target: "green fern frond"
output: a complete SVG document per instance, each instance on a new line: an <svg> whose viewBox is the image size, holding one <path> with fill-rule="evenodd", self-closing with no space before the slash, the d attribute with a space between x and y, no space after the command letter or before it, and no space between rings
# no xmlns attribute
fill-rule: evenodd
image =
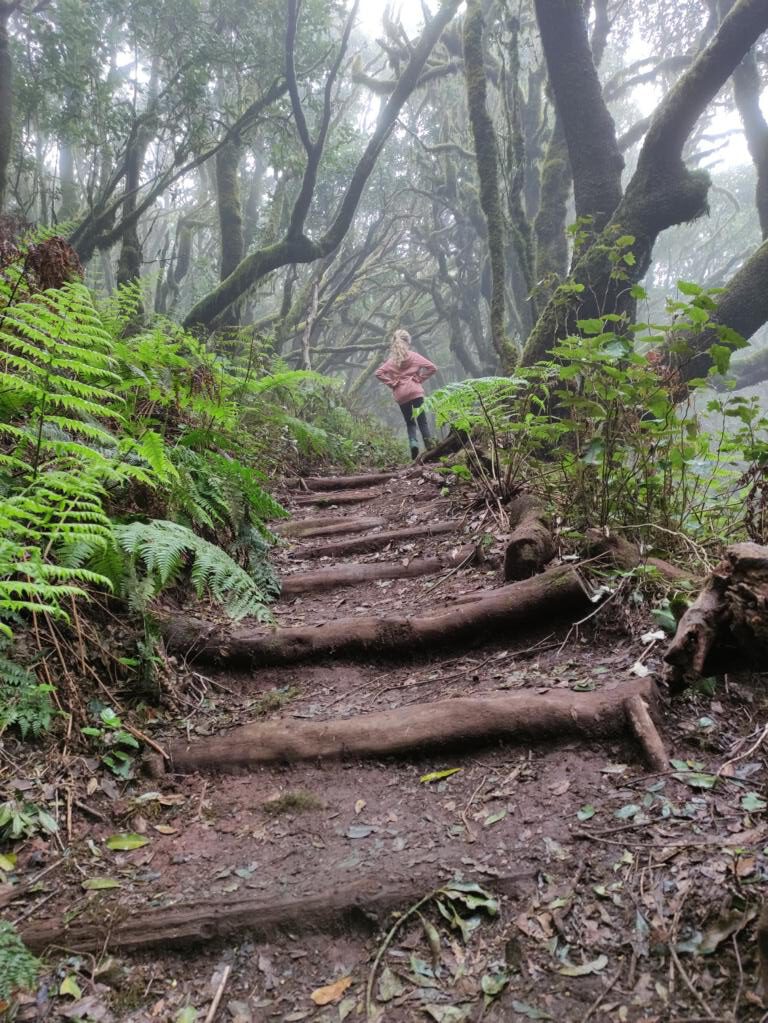
<svg viewBox="0 0 768 1023"><path fill-rule="evenodd" d="M199 597L207 592L222 605L229 615L236 619L249 616L265 622L271 619L265 603L265 594L251 577L221 548L204 540L189 529L177 523L164 520L153 520L147 523L136 522L114 528L119 544L134 566L141 564L151 585L147 591L150 597L155 596L165 587L178 579L182 566L189 566L191 580Z"/></svg>

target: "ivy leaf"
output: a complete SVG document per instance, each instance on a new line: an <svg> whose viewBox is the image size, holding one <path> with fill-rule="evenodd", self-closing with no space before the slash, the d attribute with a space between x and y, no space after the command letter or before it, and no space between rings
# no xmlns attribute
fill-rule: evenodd
<svg viewBox="0 0 768 1023"><path fill-rule="evenodd" d="M594 817L597 811L595 807L590 804L586 804L577 811L577 819L582 822L586 821Z"/></svg>

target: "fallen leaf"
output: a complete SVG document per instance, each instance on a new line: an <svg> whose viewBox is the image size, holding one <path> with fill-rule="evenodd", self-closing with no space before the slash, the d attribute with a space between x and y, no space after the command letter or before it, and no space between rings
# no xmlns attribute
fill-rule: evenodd
<svg viewBox="0 0 768 1023"><path fill-rule="evenodd" d="M483 827L489 827L503 820L507 815L507 810L502 810L498 812L490 815L483 821Z"/></svg>
<svg viewBox="0 0 768 1023"><path fill-rule="evenodd" d="M16 862L16 854L0 854L0 870L7 872L10 872L14 870Z"/></svg>
<svg viewBox="0 0 768 1023"><path fill-rule="evenodd" d="M608 959L606 955L601 955L593 961L577 965L567 965L560 968L557 972L562 975L575 977L584 976L601 972L608 963Z"/></svg>
<svg viewBox="0 0 768 1023"><path fill-rule="evenodd" d="M59 995L63 996L68 995L77 1000L82 997L82 992L75 975L71 974L64 978L59 988Z"/></svg>
<svg viewBox="0 0 768 1023"><path fill-rule="evenodd" d="M355 840L368 837L374 830L373 826L365 825L350 825L350 826L345 833L345 837Z"/></svg>
<svg viewBox="0 0 768 1023"><path fill-rule="evenodd" d="M424 1005L424 1011L428 1013L437 1023L463 1023L468 1019L472 1009L472 1005L452 1006L448 1006L432 1004Z"/></svg>
<svg viewBox="0 0 768 1023"><path fill-rule="evenodd" d="M396 975L392 971L388 966L382 972L377 987L376 996L379 1001L385 1003L404 993L405 987Z"/></svg>
<svg viewBox="0 0 768 1023"><path fill-rule="evenodd" d="M117 851L128 851L137 849L149 844L150 839L145 836L133 833L123 833L111 836L107 839L105 844L110 850Z"/></svg>
<svg viewBox="0 0 768 1023"><path fill-rule="evenodd" d="M358 799L355 804L354 810L356 815L359 815L366 806L367 804L364 799Z"/></svg>
<svg viewBox="0 0 768 1023"><path fill-rule="evenodd" d="M767 805L766 801L760 797L756 792L748 792L741 798L741 807L746 811L751 812L765 810Z"/></svg>
<svg viewBox="0 0 768 1023"><path fill-rule="evenodd" d="M577 819L582 822L586 821L594 817L597 811L595 807L590 804L586 804L577 811Z"/></svg>
<svg viewBox="0 0 768 1023"><path fill-rule="evenodd" d="M86 890L97 891L113 889L121 887L121 882L117 879L105 877L94 877L83 881L81 887Z"/></svg>
<svg viewBox="0 0 768 1023"><path fill-rule="evenodd" d="M340 979L327 986L319 988L312 992L310 997L315 1004L319 1006L324 1006L336 1002L352 984L352 978L348 976Z"/></svg>
<svg viewBox="0 0 768 1023"><path fill-rule="evenodd" d="M550 790L554 796L560 796L566 793L570 789L571 783L569 779L563 779L563 780L551 786Z"/></svg>
<svg viewBox="0 0 768 1023"><path fill-rule="evenodd" d="M420 777L420 781L422 784L426 784L445 779L455 774L460 772L463 768L452 768L428 773Z"/></svg>
<svg viewBox="0 0 768 1023"><path fill-rule="evenodd" d="M543 1010L540 1010L535 1007L521 1001L513 1000L512 1007L514 1011L523 1015L532 1020L549 1020L553 1018L550 1014Z"/></svg>
<svg viewBox="0 0 768 1023"><path fill-rule="evenodd" d="M342 1023L352 1012L355 1008L356 1004L356 998L352 997L344 999L340 1004L338 1011L340 1023Z"/></svg>
<svg viewBox="0 0 768 1023"><path fill-rule="evenodd" d="M187 1006L182 1009L179 1012L174 1018L174 1023L196 1023L198 1017L198 1013L197 1009L191 1006Z"/></svg>
<svg viewBox="0 0 768 1023"><path fill-rule="evenodd" d="M154 830L163 835L171 835L177 833L177 829L171 826L162 824L153 825Z"/></svg>

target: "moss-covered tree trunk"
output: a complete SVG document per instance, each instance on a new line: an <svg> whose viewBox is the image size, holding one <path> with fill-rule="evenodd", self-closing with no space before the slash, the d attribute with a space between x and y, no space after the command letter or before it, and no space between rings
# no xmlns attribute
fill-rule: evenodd
<svg viewBox="0 0 768 1023"><path fill-rule="evenodd" d="M522 360L527 366L546 357L558 338L574 328L576 319L615 311L631 317L635 311L630 287L643 278L650 265L654 243L661 232L674 225L696 219L706 213L710 179L706 172L688 169L683 160L683 148L701 114L768 26L768 4L763 0L738 0L711 41L663 100L654 115L639 156L637 168L615 212L600 235L581 254L572 270L572 282L556 290L542 313L524 348ZM615 245L620 235L627 239L620 252Z"/></svg>
<svg viewBox="0 0 768 1023"><path fill-rule="evenodd" d="M540 173L540 203L534 222L535 256L535 278L538 303L542 308L548 302L557 286L568 273L567 211L572 179L567 147L561 119L556 117Z"/></svg>
<svg viewBox="0 0 768 1023"><path fill-rule="evenodd" d="M468 0L464 23L463 37L466 85L469 115L474 142L480 190L480 204L486 220L491 277L490 312L490 329L493 346L498 355L503 373L510 371L516 362L515 352L505 333L505 241L504 218L500 197L498 156L494 126L487 109L485 66L483 41L484 21L480 0Z"/></svg>
<svg viewBox="0 0 768 1023"><path fill-rule="evenodd" d="M219 222L221 251L220 266L220 280L226 279L236 268L244 256L244 238L239 177L240 147L233 142L228 142L217 151L216 158L217 209Z"/></svg>
<svg viewBox="0 0 768 1023"><path fill-rule="evenodd" d="M621 198L621 175L624 164L616 139L615 125L605 102L588 33L583 5L573 0L536 0L535 7L551 88L567 145L573 179L576 216L590 220L586 230L587 236L598 234L609 221Z"/></svg>

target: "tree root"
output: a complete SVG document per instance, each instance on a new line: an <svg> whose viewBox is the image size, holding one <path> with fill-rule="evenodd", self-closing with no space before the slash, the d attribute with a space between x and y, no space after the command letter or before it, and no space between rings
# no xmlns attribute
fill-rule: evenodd
<svg viewBox="0 0 768 1023"><path fill-rule="evenodd" d="M382 517L344 518L327 517L327 520L309 518L290 521L274 529L279 535L301 539L317 537L348 534L381 527L388 521Z"/></svg>
<svg viewBox="0 0 768 1023"><path fill-rule="evenodd" d="M511 585L497 595L430 616L418 617L392 617L364 616L335 620L312 626L278 628L228 627L179 616L165 619L163 627L168 648L190 658L209 662L250 667L293 663L325 656L367 657L373 654L410 657L431 649L442 649L450 645L476 645L501 632L510 640L512 629L546 620L577 618L593 605L578 573L572 566L561 566L524 581Z"/></svg>
<svg viewBox="0 0 768 1023"><path fill-rule="evenodd" d="M382 489L371 488L363 490L347 490L310 493L297 496L292 499L296 505L338 505L360 503L379 497L383 494Z"/></svg>
<svg viewBox="0 0 768 1023"><path fill-rule="evenodd" d="M387 579L410 578L436 574L444 570L477 563L480 559L480 549L474 545L467 545L453 549L445 556L426 559L417 559L400 562L382 562L339 565L314 572L294 574L281 578L281 593L284 598L302 593L326 590L338 587L357 585L364 582Z"/></svg>
<svg viewBox="0 0 768 1023"><path fill-rule="evenodd" d="M504 566L504 580L515 581L528 578L541 571L555 556L556 546L552 536L550 518L534 498L527 495L521 495L510 504L508 511L513 529L506 547Z"/></svg>
<svg viewBox="0 0 768 1023"><path fill-rule="evenodd" d="M681 617L676 633L665 654L665 660L671 667L671 682L674 688L683 688L696 678L710 673L717 655L726 654L741 667L753 667L764 671L768 660L768 547L752 543L741 543L728 547L724 557L707 579L697 599Z"/></svg>
<svg viewBox="0 0 768 1023"><path fill-rule="evenodd" d="M294 553L297 559L314 559L324 557L340 557L382 549L393 543L420 537L442 535L456 531L459 525L454 521L437 522L370 534L364 537L330 543L319 547L297 548Z"/></svg>
<svg viewBox="0 0 768 1023"><path fill-rule="evenodd" d="M436 748L466 748L499 740L540 740L573 736L594 740L625 734L629 729L638 741L652 770L667 770L667 757L646 705L657 706L656 685L648 678L617 682L597 692L581 693L558 689L543 694L524 691L428 702L346 719L319 722L257 723L239 728L222 737L170 746L167 766L161 758L152 758L149 769L158 772L188 773L201 770L238 771L265 764L351 757L380 757L408 754Z"/></svg>
<svg viewBox="0 0 768 1023"><path fill-rule="evenodd" d="M361 487L373 486L387 482L397 477L399 472L387 472L345 476L311 477L304 478L298 477L286 480L286 487L297 488L313 491L328 491L350 489Z"/></svg>
<svg viewBox="0 0 768 1023"><path fill-rule="evenodd" d="M662 559L644 556L637 546L616 534L607 535L598 529L589 529L586 533L587 545L584 552L591 557L600 557L616 567L628 571L643 564L656 569L665 581L673 585L689 584L695 580L695 575Z"/></svg>
<svg viewBox="0 0 768 1023"><path fill-rule="evenodd" d="M183 948L248 932L255 940L266 940L282 932L320 931L333 932L352 930L375 933L390 911L404 908L435 886L434 874L385 888L378 875L342 888L315 895L298 896L267 901L264 896L226 896L197 900L192 904L163 907L140 907L129 914L121 906L111 915L100 908L98 916L91 920L77 919L68 924L57 918L28 924L21 931L22 939L30 950L39 953L54 946L78 953L120 950L127 952L154 949ZM516 896L535 879L534 871L496 880L495 890Z"/></svg>

